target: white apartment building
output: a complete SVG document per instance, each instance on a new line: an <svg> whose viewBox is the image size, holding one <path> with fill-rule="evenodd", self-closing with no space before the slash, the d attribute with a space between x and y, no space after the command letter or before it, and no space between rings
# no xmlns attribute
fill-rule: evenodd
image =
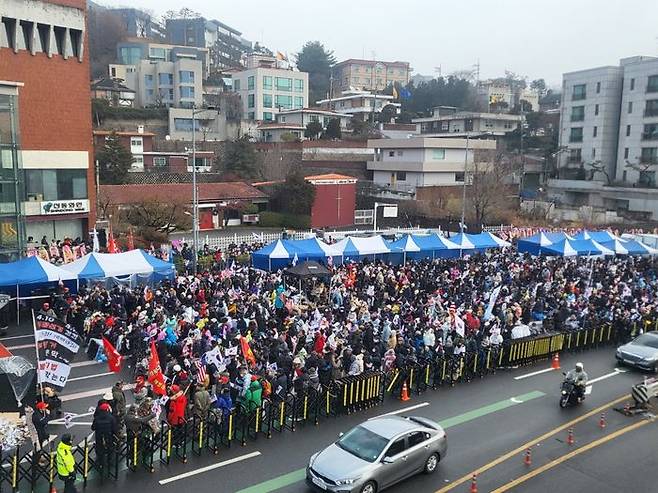
<svg viewBox="0 0 658 493"><path fill-rule="evenodd" d="M496 150L495 140L485 140L469 139L467 156L467 139L447 138L443 139L418 137L404 139L377 139L368 141L368 147L374 149L374 160L367 162L367 169L373 173L373 183L393 191L415 194L417 187L463 185L466 171L473 165L475 153L482 150Z"/></svg>
<svg viewBox="0 0 658 493"><path fill-rule="evenodd" d="M514 87L505 79L491 79L478 82L476 90L478 102L481 107L488 108L497 103L505 103L507 106L506 110L511 110L523 100L530 106L532 111L539 111L539 94L535 91L528 88L523 89L518 87Z"/></svg>
<svg viewBox="0 0 658 493"><path fill-rule="evenodd" d="M502 113L484 113L460 111L454 107L441 106L432 109L433 116L413 119L412 122L419 125L421 134L434 137L465 137L467 133L489 133L497 137L502 137L518 128L521 121L521 116Z"/></svg>
<svg viewBox="0 0 658 493"><path fill-rule="evenodd" d="M192 141L193 135L193 122L196 133L195 138L197 142L212 141L224 141L237 138L241 133L241 126L239 121L228 119L226 114L220 109L194 110L190 108L169 108L169 137L173 140Z"/></svg>
<svg viewBox="0 0 658 493"><path fill-rule="evenodd" d="M299 140L305 140L304 133L307 126L310 122L317 122L321 124L324 131L331 120L338 119L340 124L341 132L348 132L348 124L350 117L344 114L315 108L304 108L281 111L276 116L276 122L264 122L258 126L258 139L265 142L280 142L291 136Z"/></svg>
<svg viewBox="0 0 658 493"><path fill-rule="evenodd" d="M287 110L304 108L308 106L308 73L288 69L278 68L275 60L267 59L267 63L263 63L232 74L233 91L240 94L243 104L244 118L250 120L267 121L271 122L275 121L277 113Z"/></svg>
<svg viewBox="0 0 658 493"><path fill-rule="evenodd" d="M118 78L125 77L125 85L136 92L135 105L139 107L159 106L174 107L184 107L201 106L203 97L203 73L202 62L194 59L180 58L173 62L163 61L140 60L134 65L110 65L110 74Z"/></svg>
<svg viewBox="0 0 658 493"><path fill-rule="evenodd" d="M658 220L658 190L656 186L656 172L658 168L658 57L637 56L620 60L619 66L609 66L564 74L560 130L559 179L548 180L548 191L553 217L571 220L586 220L592 222L622 221L627 219ZM604 168L597 172L593 168Z"/></svg>
<svg viewBox="0 0 658 493"><path fill-rule="evenodd" d="M365 121L370 119L377 115L387 106L391 106L395 109L396 113L400 113L401 103L394 102L394 96L390 95L377 94L369 91L351 89L342 92L340 96L333 98L317 101L316 104L323 109L340 113Z"/></svg>

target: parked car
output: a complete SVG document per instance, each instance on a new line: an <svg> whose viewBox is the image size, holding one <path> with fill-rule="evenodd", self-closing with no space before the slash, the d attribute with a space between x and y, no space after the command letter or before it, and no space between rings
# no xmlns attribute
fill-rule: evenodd
<svg viewBox="0 0 658 493"><path fill-rule="evenodd" d="M658 371L658 332L652 331L640 335L630 342L619 347L616 353L616 358L620 364L631 366L645 370L654 371Z"/></svg>
<svg viewBox="0 0 658 493"><path fill-rule="evenodd" d="M447 455L447 440L445 431L434 421L421 417L404 417L391 415L371 419L360 424L341 436L337 441L311 456L306 472L307 484L317 491L326 491L334 493L376 493L404 479L421 472L430 474L435 472L440 461Z"/></svg>

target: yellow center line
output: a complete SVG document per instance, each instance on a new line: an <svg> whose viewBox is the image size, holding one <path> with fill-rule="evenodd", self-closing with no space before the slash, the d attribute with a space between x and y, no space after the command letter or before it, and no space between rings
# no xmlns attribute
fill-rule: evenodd
<svg viewBox="0 0 658 493"><path fill-rule="evenodd" d="M616 431L568 453L520 477L493 491L492 493L503 493L546 471L578 455L594 448L627 433L643 426L651 422L650 420L643 420Z"/></svg>
<svg viewBox="0 0 658 493"><path fill-rule="evenodd" d="M628 394L609 402L555 428L540 436L535 438L513 450L506 453L500 456L491 462L483 466L476 470L469 473L448 485L436 491L435 493L445 493L471 480L473 475L476 474L479 476L484 472L515 456L523 452L528 448L537 443L545 440L555 434L569 428L582 421L592 416L597 414L610 407L620 403L630 398Z"/></svg>

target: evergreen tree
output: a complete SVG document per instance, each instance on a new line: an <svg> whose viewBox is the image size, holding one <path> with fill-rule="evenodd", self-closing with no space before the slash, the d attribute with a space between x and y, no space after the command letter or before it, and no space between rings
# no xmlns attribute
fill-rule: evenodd
<svg viewBox="0 0 658 493"><path fill-rule="evenodd" d="M221 161L223 171L237 175L242 178L253 178L258 175L257 162L257 154L254 146L247 135L226 143Z"/></svg>
<svg viewBox="0 0 658 493"><path fill-rule="evenodd" d="M122 184L126 182L128 173L133 163L133 157L130 151L120 141L116 133L112 132L106 139L104 145L96 154L96 158L99 168L99 179L101 184Z"/></svg>
<svg viewBox="0 0 658 493"><path fill-rule="evenodd" d="M332 118L328 123L322 137L329 140L334 139L342 139L342 131L339 118Z"/></svg>
<svg viewBox="0 0 658 493"><path fill-rule="evenodd" d="M297 68L303 72L308 72L309 76L309 106L314 106L317 100L325 99L328 93L330 84L331 70L336 61L332 51L325 49L324 45L318 41L310 41L305 44L300 52L296 54L296 60Z"/></svg>
<svg viewBox="0 0 658 493"><path fill-rule="evenodd" d="M313 140L317 139L323 130L322 124L316 121L310 121L306 126L306 128L304 132L304 136L309 139Z"/></svg>

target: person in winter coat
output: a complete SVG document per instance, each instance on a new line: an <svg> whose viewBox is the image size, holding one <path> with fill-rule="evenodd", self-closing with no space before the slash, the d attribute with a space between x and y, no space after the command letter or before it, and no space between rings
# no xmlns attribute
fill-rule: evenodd
<svg viewBox="0 0 658 493"><path fill-rule="evenodd" d="M117 423L120 433L123 433L123 430L126 412L126 401L125 394L123 390L123 382L119 380L112 388L112 399L113 403L112 410L117 419Z"/></svg>
<svg viewBox="0 0 658 493"><path fill-rule="evenodd" d="M132 404L127 409L125 421L127 431L136 436L140 436L144 428L148 425L149 421L155 417L155 415L152 411L148 414L143 416L139 414L139 406L136 404Z"/></svg>
<svg viewBox="0 0 658 493"><path fill-rule="evenodd" d="M244 397L242 403L246 410L250 413L254 411L262 405L262 387L260 381L254 376Z"/></svg>
<svg viewBox="0 0 658 493"><path fill-rule="evenodd" d="M42 450L43 444L49 437L49 434L47 430L48 423L50 418L49 413L48 404L40 400L36 405L36 409L32 415L32 421L37 433L38 443L37 450Z"/></svg>
<svg viewBox="0 0 658 493"><path fill-rule="evenodd" d="M213 408L219 411L221 418L222 422L226 422L233 408L233 402L231 398L230 391L229 387L224 387L218 395L216 400L213 404Z"/></svg>
<svg viewBox="0 0 658 493"><path fill-rule="evenodd" d="M210 393L202 385L198 385L193 395L193 408L192 410L194 417L201 420L206 419L211 406Z"/></svg>
<svg viewBox="0 0 658 493"><path fill-rule="evenodd" d="M167 419L170 426L179 426L185 423L185 416L188 400L185 394L178 385L172 385L171 390L172 394L169 401L169 407Z"/></svg>
<svg viewBox="0 0 658 493"><path fill-rule="evenodd" d="M71 451L72 445L72 438L70 434L67 433L62 435L62 439L58 445L56 453L56 462L57 472L60 480L64 482L64 493L77 493L75 485L75 460Z"/></svg>
<svg viewBox="0 0 658 493"><path fill-rule="evenodd" d="M98 406L95 413L91 428L95 433L95 437L97 460L102 470L107 460L108 453L113 447L114 438L118 432L117 420L112 414L110 405L106 401Z"/></svg>

